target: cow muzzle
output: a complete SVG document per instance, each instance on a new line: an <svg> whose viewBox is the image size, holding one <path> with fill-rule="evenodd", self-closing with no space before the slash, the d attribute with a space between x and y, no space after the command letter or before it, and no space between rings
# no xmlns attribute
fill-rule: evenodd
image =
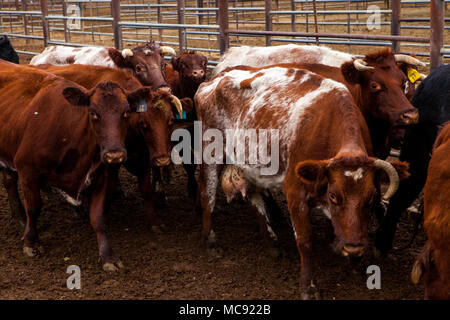
<svg viewBox="0 0 450 320"><path fill-rule="evenodd" d="M127 159L127 154L126 150L120 149L118 150L113 150L104 152L102 159L104 163L109 164L119 164L125 162Z"/></svg>
<svg viewBox="0 0 450 320"><path fill-rule="evenodd" d="M342 248L341 252L343 256L348 257L360 257L364 254L365 250L365 246L364 245L346 244L342 247Z"/></svg>
<svg viewBox="0 0 450 320"><path fill-rule="evenodd" d="M155 158L153 161L153 165L159 167L161 167L169 165L171 162L171 161L169 156L162 156Z"/></svg>
<svg viewBox="0 0 450 320"><path fill-rule="evenodd" d="M417 124L419 121L419 114L417 110L411 110L401 114L400 118L402 122L404 125L408 125Z"/></svg>

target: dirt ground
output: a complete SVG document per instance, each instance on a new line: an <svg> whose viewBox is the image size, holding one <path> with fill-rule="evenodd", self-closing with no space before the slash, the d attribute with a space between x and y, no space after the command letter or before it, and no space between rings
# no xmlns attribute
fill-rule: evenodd
<svg viewBox="0 0 450 320"><path fill-rule="evenodd" d="M0 186L0 299L298 299L299 256L297 252L292 229L287 223L287 211L282 194L275 196L286 217L274 227L280 239L280 257L271 256L259 237L256 217L252 215L246 203L235 201L229 206L221 193L214 214L215 229L220 247L219 256L207 254L200 242L201 217L194 212L192 203L186 195L186 178L182 168L178 167L174 170L172 183L167 185L168 207L162 211L163 221L167 228L167 232L160 234L152 233L146 225L143 210L143 202L136 188L136 179L125 171L121 171L121 184L125 195L115 200L110 213L110 229L109 236L115 253L121 257L126 269L116 273L105 273L98 263L96 236L90 226L85 208L77 217L72 207L56 194L42 192L44 207L38 226L45 254L39 258L26 258L22 252L22 228L11 218L5 190ZM422 230L411 248L401 251L395 251L386 258L378 259L369 253L359 266L351 267L347 260L335 254L330 247L330 238L325 234L326 218L316 214L313 218L315 274L324 299L421 299L423 295L423 286L413 286L409 279L409 274L416 255L424 243L425 236ZM410 239L414 218L405 214L400 223L395 246L403 246ZM373 263L381 268L381 290L369 290L366 286L366 268ZM68 265L78 265L81 269L81 290L68 290L65 282L69 276L66 272Z"/></svg>

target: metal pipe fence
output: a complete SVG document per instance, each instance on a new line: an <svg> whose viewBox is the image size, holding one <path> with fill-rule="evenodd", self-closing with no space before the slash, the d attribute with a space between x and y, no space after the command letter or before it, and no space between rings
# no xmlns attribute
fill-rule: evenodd
<svg viewBox="0 0 450 320"><path fill-rule="evenodd" d="M377 47L391 46L399 52L411 53L430 61L433 66L450 57L450 29L449 0L390 0L386 2L377 0L261 0L236 0L232 1L216 0L74 0L0 0L0 33L8 35L19 53L31 55L41 52L46 45L99 46L130 47L153 40L184 50L196 50L208 56L210 62L213 66L227 47L237 45L268 45L288 43L316 43L359 54ZM376 28L369 29L368 19L376 19Z"/></svg>

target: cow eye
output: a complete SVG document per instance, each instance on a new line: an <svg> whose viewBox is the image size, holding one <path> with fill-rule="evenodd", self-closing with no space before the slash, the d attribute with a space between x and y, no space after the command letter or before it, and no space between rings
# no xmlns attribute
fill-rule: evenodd
<svg viewBox="0 0 450 320"><path fill-rule="evenodd" d="M140 72L144 69L139 65L136 66L136 71L139 72Z"/></svg>
<svg viewBox="0 0 450 320"><path fill-rule="evenodd" d="M338 201L336 195L330 192L329 195L329 197L332 203L337 204L338 204Z"/></svg>
<svg viewBox="0 0 450 320"><path fill-rule="evenodd" d="M371 82L370 87L372 90L378 90L380 89L380 85L376 82Z"/></svg>
<svg viewBox="0 0 450 320"><path fill-rule="evenodd" d="M93 120L99 120L100 117L99 116L95 111L91 111L90 113L90 117L91 116Z"/></svg>

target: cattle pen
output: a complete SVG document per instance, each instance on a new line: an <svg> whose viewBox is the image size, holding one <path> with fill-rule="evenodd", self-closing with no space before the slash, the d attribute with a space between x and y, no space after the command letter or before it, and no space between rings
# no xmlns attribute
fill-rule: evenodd
<svg viewBox="0 0 450 320"><path fill-rule="evenodd" d="M450 38L448 7L450 0L405 0L379 1L357 0L272 0L259 1L247 0L224 1L220 0L165 0L113 1L105 0L2 0L0 14L0 33L8 35L20 54L30 57L42 51L46 45L95 46L113 46L119 49L130 47L152 40L183 50L195 50L206 55L212 67L216 64L220 56L229 46L242 45L274 45L288 43L319 44L355 54L363 54L375 47L391 47L396 51L421 57L433 67L450 58L450 43L443 43Z"/></svg>
<svg viewBox="0 0 450 320"><path fill-rule="evenodd" d="M11 216L6 189L0 182L0 299L190 299L241 300L246 299L299 300L298 276L301 264L285 198L281 192L274 191L273 196L284 216L273 224L279 236L280 253L269 252L258 234L257 220L243 199L228 203L224 194L218 195L214 215L219 246L211 256L201 244L202 218L186 191L187 178L182 166L174 166L171 175L173 180L164 184L167 204L161 218L163 225L156 232L146 224L145 208L136 178L121 167L119 175L121 189L112 201L109 223L110 239L126 268L116 273L105 273L99 266L95 235L89 224L88 204L84 202L76 209L51 190L42 190L43 212L38 227L46 252L38 258L25 257L22 252L22 229ZM7 35L19 55L21 64L28 64L33 57L52 45L80 47L90 46L113 47L122 50L153 41L172 47L178 52L193 50L207 56L209 69L214 69L225 49L239 45L272 46L290 43L320 45L361 57L367 53L386 48L415 56L427 65L418 71L425 74L441 64L450 62L450 0L177 0L0 0L0 35ZM418 300L423 298L424 286L410 281L411 268L427 237L421 226L412 244L413 222L420 219L417 202L400 219L393 251L382 257L371 251L354 265L332 253L328 218L316 211L312 216L314 250L313 257L317 262L317 281L324 299L373 300ZM70 266L79 266L81 273L81 290L72 290L67 287ZM381 269L381 289L368 287L369 266ZM369 234L375 234L376 217L371 217Z"/></svg>

